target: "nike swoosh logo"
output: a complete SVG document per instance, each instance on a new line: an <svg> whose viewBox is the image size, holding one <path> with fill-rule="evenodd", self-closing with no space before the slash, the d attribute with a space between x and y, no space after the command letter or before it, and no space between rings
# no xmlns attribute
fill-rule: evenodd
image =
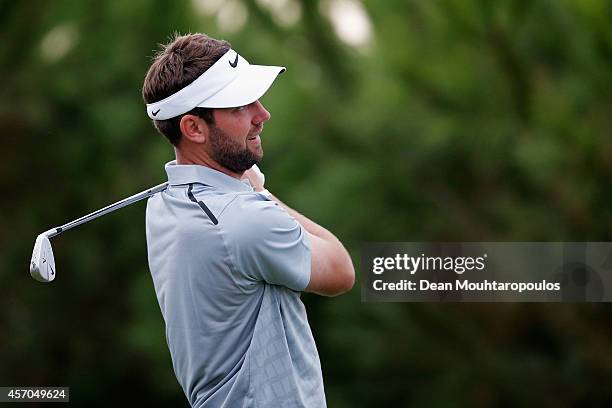
<svg viewBox="0 0 612 408"><path fill-rule="evenodd" d="M156 110L158 111L152 112L152 115L155 116L159 113L161 109Z"/></svg>
<svg viewBox="0 0 612 408"><path fill-rule="evenodd" d="M228 61L231 67L236 68L238 63L238 55L237 53L235 59L233 63L230 61Z"/></svg>

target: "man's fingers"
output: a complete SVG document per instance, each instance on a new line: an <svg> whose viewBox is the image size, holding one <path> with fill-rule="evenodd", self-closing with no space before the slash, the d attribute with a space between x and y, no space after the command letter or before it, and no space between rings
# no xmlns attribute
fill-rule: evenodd
<svg viewBox="0 0 612 408"><path fill-rule="evenodd" d="M264 189L265 175L261 171L255 163L249 170L245 171L243 178L247 178L256 191Z"/></svg>
<svg viewBox="0 0 612 408"><path fill-rule="evenodd" d="M256 178L256 183L259 187L263 188L265 183L265 177L264 173L260 170L256 163L254 164L251 169L253 173Z"/></svg>

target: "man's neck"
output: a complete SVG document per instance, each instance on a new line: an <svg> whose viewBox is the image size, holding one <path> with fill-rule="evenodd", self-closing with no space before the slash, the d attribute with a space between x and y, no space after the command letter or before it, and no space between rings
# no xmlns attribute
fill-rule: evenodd
<svg viewBox="0 0 612 408"><path fill-rule="evenodd" d="M240 173L235 173L221 165L211 158L203 151L199 154L192 152L187 153L175 148L176 161L178 165L200 165L208 167L228 175L239 180L243 177L244 172Z"/></svg>

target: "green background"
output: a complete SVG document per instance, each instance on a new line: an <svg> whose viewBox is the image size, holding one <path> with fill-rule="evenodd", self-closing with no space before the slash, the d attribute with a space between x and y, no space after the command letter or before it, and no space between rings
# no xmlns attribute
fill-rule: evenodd
<svg viewBox="0 0 612 408"><path fill-rule="evenodd" d="M163 322L148 271L144 230L144 203L133 205L52 239L59 277L49 285L31 280L27 267L36 235L165 180L163 164L173 158L172 147L151 127L139 92L154 51L174 32L202 32L227 40L252 63L283 65L288 68L262 100L272 115L262 136L266 155L261 165L271 191L294 208L331 230L346 244L358 268L360 243L367 241L612 241L612 2L601 0L475 1L346 0L118 1L0 1L0 114L2 199L0 203L0 385L69 386L74 404L96 407L127 400L141 406L188 406L174 375L164 336ZM329 407L546 406L612 406L612 310L608 304L362 304L358 282L352 292L334 299L303 294L320 355ZM355 7L367 16L371 35L358 45L342 40L331 16L350 16ZM352 33L361 32L353 19Z"/></svg>

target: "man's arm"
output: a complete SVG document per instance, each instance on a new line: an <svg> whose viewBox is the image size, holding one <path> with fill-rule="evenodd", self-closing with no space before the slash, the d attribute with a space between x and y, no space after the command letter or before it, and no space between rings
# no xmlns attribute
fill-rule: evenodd
<svg viewBox="0 0 612 408"><path fill-rule="evenodd" d="M353 287L355 279L355 273L351 258L342 244L332 233L291 208L270 193L271 198L290 214L309 234L311 251L311 274L309 283L305 291L327 296L335 296L348 291ZM256 191L264 191L265 176L255 164L253 167L245 172L243 177L247 179Z"/></svg>
<svg viewBox="0 0 612 408"><path fill-rule="evenodd" d="M272 195L273 199L294 218L299 222L309 235L311 250L311 274L310 281L305 291L327 296L335 296L346 292L352 288L355 280L355 273L351 258L343 245L331 232L294 210Z"/></svg>

